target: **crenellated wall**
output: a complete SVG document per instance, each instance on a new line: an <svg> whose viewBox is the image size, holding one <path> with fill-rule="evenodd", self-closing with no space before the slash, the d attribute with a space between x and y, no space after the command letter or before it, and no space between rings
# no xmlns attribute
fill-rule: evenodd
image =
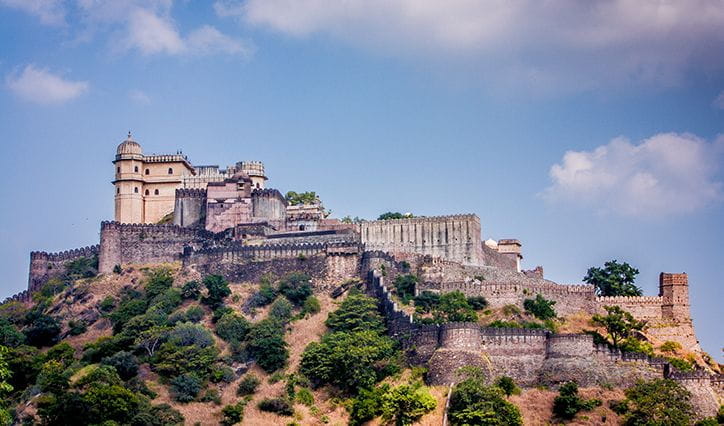
<svg viewBox="0 0 724 426"><path fill-rule="evenodd" d="M132 263L138 264L172 262L180 260L185 247L192 247L199 248L211 243L215 240L215 235L202 229L186 228L174 225L130 224L123 224L116 222L102 222L99 255L99 272L104 273L112 272L114 266Z"/></svg>
<svg viewBox="0 0 724 426"><path fill-rule="evenodd" d="M54 253L49 253L41 251L30 252L30 258L28 290L32 293L50 279L60 277L64 275L66 271L66 264L71 261L86 257L94 257L99 255L99 245L85 247Z"/></svg>
<svg viewBox="0 0 724 426"><path fill-rule="evenodd" d="M197 227L204 228L206 221L206 201L207 193L206 189L177 189L175 193L174 222L173 220L174 225L185 227Z"/></svg>
<svg viewBox="0 0 724 426"><path fill-rule="evenodd" d="M474 214L400 219L363 222L359 225L359 232L367 250L378 250L393 253L408 252L439 257L465 264L482 265L482 253L481 230L479 218Z"/></svg>

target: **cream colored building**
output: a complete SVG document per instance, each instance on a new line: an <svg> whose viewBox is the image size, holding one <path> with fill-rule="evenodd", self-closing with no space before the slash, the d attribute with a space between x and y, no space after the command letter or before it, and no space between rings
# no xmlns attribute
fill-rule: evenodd
<svg viewBox="0 0 724 426"><path fill-rule="evenodd" d="M164 155L144 155L140 144L132 138L129 131L128 137L117 148L114 164L115 168L115 178L113 182L115 189L115 220L122 223L157 223L167 215L173 213L175 202L175 191L181 188L191 188L206 189L209 182L220 182L232 177L236 172L244 172L251 178L252 188L264 189L266 178L263 163L256 161L240 162L223 170L216 166L193 166L183 154Z"/></svg>

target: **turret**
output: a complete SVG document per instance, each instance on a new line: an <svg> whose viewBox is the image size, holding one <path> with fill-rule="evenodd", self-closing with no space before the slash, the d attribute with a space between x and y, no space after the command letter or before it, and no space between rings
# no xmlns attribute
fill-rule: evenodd
<svg viewBox="0 0 724 426"><path fill-rule="evenodd" d="M264 189L267 178L265 175L264 166L262 162L258 161L243 161L237 164L237 170L240 169L240 171L245 173L251 178L252 182L252 187L256 189Z"/></svg>
<svg viewBox="0 0 724 426"><path fill-rule="evenodd" d="M507 256L513 257L515 261L517 271L520 272L520 260L522 260L521 248L521 244L519 240L515 239L502 239L497 242L497 248L498 252Z"/></svg>
<svg viewBox="0 0 724 426"><path fill-rule="evenodd" d="M662 310L662 317L666 319L672 319L681 321L690 319L690 310L688 284L688 277L686 273L664 273L660 273L659 294L663 299Z"/></svg>
<svg viewBox="0 0 724 426"><path fill-rule="evenodd" d="M115 178L113 182L115 189L115 220L124 223L139 223L143 222L143 182L142 174L143 162L143 152L140 144L134 140L129 132L127 137L117 148L115 159L113 163L115 167Z"/></svg>

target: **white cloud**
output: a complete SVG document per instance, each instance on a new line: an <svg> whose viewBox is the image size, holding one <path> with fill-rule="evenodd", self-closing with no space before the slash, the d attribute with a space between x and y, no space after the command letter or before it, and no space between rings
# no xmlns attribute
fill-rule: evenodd
<svg viewBox="0 0 724 426"><path fill-rule="evenodd" d="M141 105L149 105L151 102L151 98L144 92L138 89L133 89L128 94L129 98L134 102Z"/></svg>
<svg viewBox="0 0 724 426"><path fill-rule="evenodd" d="M74 81L66 80L59 76L52 73L45 69L39 69L32 65L27 65L21 73L11 73L6 78L6 83L9 89L21 98L31 102L42 104L60 104L78 97L87 91L89 86L87 82L83 81Z"/></svg>
<svg viewBox="0 0 724 426"><path fill-rule="evenodd" d="M37 17L46 25L61 25L65 24L65 9L62 0L0 0L0 5L21 10Z"/></svg>
<svg viewBox="0 0 724 426"><path fill-rule="evenodd" d="M715 108L722 109L724 109L724 89L715 99L712 104Z"/></svg>
<svg viewBox="0 0 724 426"><path fill-rule="evenodd" d="M208 54L222 53L229 54L239 54L245 56L252 54L252 48L248 43L234 39L223 34L215 28L209 25L205 25L190 33L187 39L187 46L190 52L203 55Z"/></svg>
<svg viewBox="0 0 724 426"><path fill-rule="evenodd" d="M712 144L691 134L660 133L635 145L623 137L615 138L607 145L600 146L592 151L570 151L565 153L561 162L552 166L549 173L553 184L540 194L545 200L594 208L599 212L633 216L663 216L693 212L724 198L724 185L717 179L724 155L724 134Z"/></svg>
<svg viewBox="0 0 724 426"><path fill-rule="evenodd" d="M724 56L720 54L724 41L724 2L717 0L664 1L658 0L600 0L595 2L575 0L542 1L538 0L445 0L355 0L337 1L315 0L220 0L215 3L216 14L222 17L236 17L245 23L300 38L319 34L387 54L438 57L441 69L449 69L453 58L464 64L475 63L476 74L512 85L528 85L542 87L551 85L576 86L580 89L592 89L611 84L650 84L658 86L680 84L691 69L724 69Z"/></svg>
<svg viewBox="0 0 724 426"><path fill-rule="evenodd" d="M185 45L173 23L170 19L159 16L149 10L138 8L132 12L128 22L128 32L125 45L129 48L137 48L142 54L153 54L160 53L177 54L185 51Z"/></svg>

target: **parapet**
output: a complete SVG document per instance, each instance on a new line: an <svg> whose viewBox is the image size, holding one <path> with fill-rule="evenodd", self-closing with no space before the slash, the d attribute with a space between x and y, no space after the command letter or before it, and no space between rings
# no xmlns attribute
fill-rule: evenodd
<svg viewBox="0 0 724 426"><path fill-rule="evenodd" d="M609 305L620 305L618 304L627 305L635 304L640 305L660 305L664 302L661 296L597 296L596 300L603 306Z"/></svg>
<svg viewBox="0 0 724 426"><path fill-rule="evenodd" d="M176 199L183 198L198 198L205 199L207 195L206 189L190 188L181 188L176 190L175 195Z"/></svg>
<svg viewBox="0 0 724 426"><path fill-rule="evenodd" d="M366 221L361 223L361 225L388 224L419 223L421 222L432 223L443 222L449 220L470 220L479 221L479 217L475 214L458 214L454 215L426 216L408 218L394 219L382 220Z"/></svg>
<svg viewBox="0 0 724 426"><path fill-rule="evenodd" d="M278 198L284 201L285 206L287 203L285 197L281 193L281 192L276 189L268 188L263 189L254 189L252 192L252 197L274 198Z"/></svg>
<svg viewBox="0 0 724 426"><path fill-rule="evenodd" d="M77 259L81 257L91 257L98 254L100 246L97 245L90 246L74 249L54 253L50 253L43 251L34 251L30 253L31 261L36 260L61 261Z"/></svg>

